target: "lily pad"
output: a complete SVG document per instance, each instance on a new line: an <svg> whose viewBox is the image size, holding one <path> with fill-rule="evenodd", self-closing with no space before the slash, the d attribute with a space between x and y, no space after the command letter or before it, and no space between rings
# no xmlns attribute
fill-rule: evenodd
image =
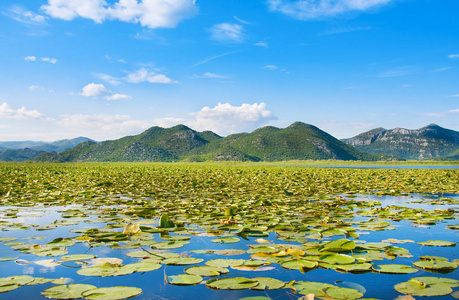
<svg viewBox="0 0 459 300"><path fill-rule="evenodd" d="M224 238L217 238L212 240L212 242L217 243L227 244L230 243L236 243L240 241L240 239L239 238L231 237L228 237Z"/></svg>
<svg viewBox="0 0 459 300"><path fill-rule="evenodd" d="M421 260L419 261L413 262L413 265L418 268L426 270L431 270L442 271L453 270L457 268L457 266L455 263L449 262L440 261L440 262L425 260Z"/></svg>
<svg viewBox="0 0 459 300"><path fill-rule="evenodd" d="M26 275L17 275L19 276L1 277L0 280L0 286L15 285L25 285L33 281L34 279L34 277Z"/></svg>
<svg viewBox="0 0 459 300"><path fill-rule="evenodd" d="M299 281L293 284L293 288L299 293L304 295L313 294L317 297L322 297L326 296L323 290L327 288L331 288L334 287L333 285L324 283L317 282Z"/></svg>
<svg viewBox="0 0 459 300"><path fill-rule="evenodd" d="M355 289L347 288L343 287L339 287L333 286L335 287L328 287L322 290L329 297L333 299L357 299L363 297L363 293Z"/></svg>
<svg viewBox="0 0 459 300"><path fill-rule="evenodd" d="M84 254L75 254L71 255L68 255L60 257L60 260L65 261L76 261L93 259L97 257L96 255Z"/></svg>
<svg viewBox="0 0 459 300"><path fill-rule="evenodd" d="M406 282L399 283L394 286L394 289L401 293L409 295L420 296L438 296L447 295L451 293L453 289L447 285L439 283L429 282L425 282L425 280L422 280L422 276L417 278L413 278Z"/></svg>
<svg viewBox="0 0 459 300"><path fill-rule="evenodd" d="M96 287L92 285L84 284L70 284L68 285L59 285L48 288L44 290L41 294L45 297L55 299L78 299L83 298L82 293L91 290L96 289Z"/></svg>
<svg viewBox="0 0 459 300"><path fill-rule="evenodd" d="M372 264L370 263L361 263L357 264L353 264L341 265L337 265L336 264L335 269L347 272L365 272L371 270L372 266Z"/></svg>
<svg viewBox="0 0 459 300"><path fill-rule="evenodd" d="M377 265L372 267L373 270L380 273L399 274L408 274L417 272L418 270L409 266L405 265L395 264L388 264L384 265Z"/></svg>
<svg viewBox="0 0 459 300"><path fill-rule="evenodd" d="M204 259L189 257L177 257L175 258L168 258L161 261L161 264L170 265L189 265L196 264L200 263L204 261Z"/></svg>
<svg viewBox="0 0 459 300"><path fill-rule="evenodd" d="M221 274L225 274L229 273L229 270L225 268L221 267L205 266L197 266L193 267L190 267L186 269L185 268L185 273L188 274L192 275L207 276L211 277L214 276L220 276Z"/></svg>
<svg viewBox="0 0 459 300"><path fill-rule="evenodd" d="M10 261L18 259L18 257L0 257L0 262L6 261Z"/></svg>
<svg viewBox="0 0 459 300"><path fill-rule="evenodd" d="M312 269L318 266L318 263L316 262L304 260L292 260L282 263L281 266L282 268L289 269L299 270Z"/></svg>
<svg viewBox="0 0 459 300"><path fill-rule="evenodd" d="M87 299L102 300L114 300L130 298L138 295L142 293L142 289L134 287L116 286L118 287L98 288L86 291L82 294L83 298Z"/></svg>
<svg viewBox="0 0 459 300"><path fill-rule="evenodd" d="M166 279L167 283L175 285L195 285L200 283L203 279L202 277L198 275L186 274L178 274L180 275L176 275L166 276Z"/></svg>
<svg viewBox="0 0 459 300"><path fill-rule="evenodd" d="M242 277L235 277L235 278L213 279L211 279L206 282L206 286L213 289L238 290L243 289L253 288L259 284L259 282L255 280Z"/></svg>
<svg viewBox="0 0 459 300"><path fill-rule="evenodd" d="M252 278L252 280L256 280L260 284L250 289L257 290L264 290L266 289L271 290L280 289L284 287L285 285L286 284L282 281L275 279L267 277L254 277L256 278Z"/></svg>
<svg viewBox="0 0 459 300"><path fill-rule="evenodd" d="M456 243L451 242L447 241L435 240L428 240L430 241L422 242L418 242L418 244L425 246L429 246L446 247L455 247Z"/></svg>
<svg viewBox="0 0 459 300"><path fill-rule="evenodd" d="M341 254L327 254L319 257L320 261L323 262L331 264L342 264L340 265L350 264L354 262L355 260L352 256Z"/></svg>
<svg viewBox="0 0 459 300"><path fill-rule="evenodd" d="M229 267L238 266L244 264L244 260L240 259L214 259L207 261L205 264L209 266L226 268Z"/></svg>

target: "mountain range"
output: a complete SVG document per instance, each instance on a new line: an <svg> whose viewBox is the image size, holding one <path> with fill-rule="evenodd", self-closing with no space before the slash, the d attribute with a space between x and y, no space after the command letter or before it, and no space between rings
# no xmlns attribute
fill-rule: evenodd
<svg viewBox="0 0 459 300"><path fill-rule="evenodd" d="M459 132L443 128L435 124L431 124L418 130L411 130L400 128L391 129L377 128L358 135L352 138L341 140L367 153L385 153L394 155L406 159L413 159L417 160L437 158L455 159L459 159Z"/></svg>
<svg viewBox="0 0 459 300"><path fill-rule="evenodd" d="M92 141L91 139L83 137L77 137L79 138L59 140L52 142L30 141L18 141L0 142L0 161L25 161L33 158L44 152L61 152L68 149L72 148L81 143L85 141Z"/></svg>
<svg viewBox="0 0 459 300"><path fill-rule="evenodd" d="M115 140L96 142L87 138L57 141L52 143L32 142L0 142L0 147L11 147L0 153L0 161L18 161L31 160L43 162L111 161L162 161L166 162L175 161L274 161L297 160L323 160L327 159L372 161L385 160L426 159L459 159L459 132L432 124L417 130L411 130L399 128L389 130L381 128L374 129L349 139L339 140L314 126L300 122L296 122L284 129L271 126L262 127L250 133L241 133L222 137L210 131L198 132L184 125L178 125L170 128L152 127L138 135L128 136Z"/></svg>

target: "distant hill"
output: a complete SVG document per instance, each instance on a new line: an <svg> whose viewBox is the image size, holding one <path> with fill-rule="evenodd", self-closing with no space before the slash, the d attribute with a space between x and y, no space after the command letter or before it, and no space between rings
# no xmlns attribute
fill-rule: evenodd
<svg viewBox="0 0 459 300"><path fill-rule="evenodd" d="M221 137L211 131L198 132L183 125L179 125L169 128L153 127L138 135L124 137L120 139L96 143L88 141L80 144L73 148L59 153L44 153L35 158L36 161L51 161L62 162L85 161L214 161L222 160L247 161L270 161L315 159L362 160L370 161L396 158L392 156L368 154L340 141L314 126L299 122L297 122L286 128L282 129L270 126L258 129L251 133L244 133Z"/></svg>
<svg viewBox="0 0 459 300"><path fill-rule="evenodd" d="M85 141L89 141L90 139L83 137L77 137L79 138L59 140L54 142L26 141L22 141L0 142L0 161L23 161L31 159L42 153L47 152L61 152L65 150L70 149L74 147L80 143Z"/></svg>
<svg viewBox="0 0 459 300"><path fill-rule="evenodd" d="M348 139L342 140L358 149L369 153L385 153L408 159L422 160L423 159L441 158L456 159L459 155L459 132L443 128L435 124L431 124L418 130L411 130L400 128L391 129L377 128Z"/></svg>

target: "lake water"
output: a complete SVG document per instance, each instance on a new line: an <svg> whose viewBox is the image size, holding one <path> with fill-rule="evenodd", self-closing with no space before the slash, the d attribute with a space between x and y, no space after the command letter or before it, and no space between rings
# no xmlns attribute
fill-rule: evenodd
<svg viewBox="0 0 459 300"><path fill-rule="evenodd" d="M72 279L73 283L81 283L94 285L98 287L121 286L132 286L141 288L144 293L131 299L212 299L219 300L240 299L245 297L266 296L272 299L285 300L297 299L303 295L292 293L291 289L256 291L247 289L230 291L209 289L203 284L188 286L178 286L165 283L164 276L183 274L186 266L162 266L160 270L114 277L89 277L76 274L77 269L60 266L48 267L37 265L37 261L45 259L59 260L59 257L41 257L31 254L15 251L4 242L0 246L0 257L14 256L31 263L26 265L17 264L13 261L0 262L0 277L19 275L27 275L51 278L67 277ZM440 197L423 195L393 196L358 195L352 200L373 201L381 201L381 208L392 206L412 207L429 211L437 209L452 209L457 211L455 217L439 221L434 225L420 225L414 228L411 220L390 221L392 230L371 231L357 230L361 235L356 242L378 242L390 238L402 240L409 239L415 242L394 245L408 250L413 257L398 257L393 260L373 261L374 265L383 264L402 264L411 266L422 255L432 255L446 257L451 261L459 258L458 247L437 247L423 246L416 243L429 240L441 240L459 242L458 230L447 229L447 225L457 225L457 214L459 206L455 204L443 205L432 205L430 201ZM398 275L367 272L355 274L317 268L305 273L282 268L277 264L273 264L274 269L266 271L242 271L231 269L225 277L269 277L284 281L312 281L333 284L338 281L354 282L366 288L365 298L394 299L400 295L393 287L395 284L407 281L412 277L431 276L459 279L459 268L451 272L442 274L419 270L415 273ZM102 228L108 224L104 222L97 223L87 222L96 220L101 208L94 208L93 214L77 220L78 225L63 225L51 230L38 231L29 224L42 226L63 220L61 210L78 209L82 206L75 205L64 208L60 207L32 207L24 208L6 207L0 208L0 221L19 223L28 227L23 229L2 225L1 237L16 237L18 241L29 243L45 244L57 238L77 237L81 235L70 230L85 228ZM250 259L250 254L246 253L238 256L225 256L213 254L199 254L190 251L206 249L216 250L227 249L236 249L249 250L251 245L257 244L256 237L249 237L233 244L222 244L211 242L214 237L190 235L190 243L181 248L168 250L170 252L182 254L205 260L197 265L204 265L206 261L217 258ZM114 257L121 258L124 264L139 262L138 258L129 257L125 254L139 249L120 250L105 246L88 248L87 243L78 243L68 248L69 254L79 254L84 253L96 255L100 257ZM49 283L32 286L23 286L18 289L0 294L0 299L39 299L43 298L40 294L44 289L54 284ZM278 244L302 245L298 242L281 240L278 234L271 232L266 239ZM368 217L357 216L348 221L369 220ZM426 298L429 299L452 299L451 295ZM330 241L344 236L323 237L322 241ZM154 241L158 242L162 241L160 234L154 233ZM44 236L42 240L30 240L26 238ZM445 195L452 199L459 199L459 195ZM17 216L8 215L16 209L18 210ZM158 219L150 220L154 225L158 225ZM349 167L347 166L327 166L331 167ZM361 166L365 168L380 166ZM204 276L204 282L209 278ZM115 232L123 229L116 228ZM410 166L399 166L405 168Z"/></svg>

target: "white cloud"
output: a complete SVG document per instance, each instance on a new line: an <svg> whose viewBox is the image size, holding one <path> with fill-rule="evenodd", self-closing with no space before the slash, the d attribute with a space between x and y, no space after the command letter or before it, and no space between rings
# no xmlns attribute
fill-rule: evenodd
<svg viewBox="0 0 459 300"><path fill-rule="evenodd" d="M269 48L269 45L265 42L258 42L253 44L256 46L265 48Z"/></svg>
<svg viewBox="0 0 459 300"><path fill-rule="evenodd" d="M459 58L459 54L451 54L453 55L448 55L448 58L452 59L456 59Z"/></svg>
<svg viewBox="0 0 459 300"><path fill-rule="evenodd" d="M32 25L37 25L44 24L46 21L46 17L43 16L30 11L27 11L23 8L19 6L15 5L8 9L7 9L1 12L2 13L7 16L14 20L25 24Z"/></svg>
<svg viewBox="0 0 459 300"><path fill-rule="evenodd" d="M120 0L112 4L108 4L105 0L48 0L48 4L41 7L44 12L52 17L66 20L70 20L79 17L91 19L97 23L101 23L107 19L113 19L125 22L139 23L143 26L151 28L165 27L169 28L177 26L179 22L196 14L198 10L194 0Z"/></svg>
<svg viewBox="0 0 459 300"><path fill-rule="evenodd" d="M329 17L352 11L364 11L387 4L393 0L268 0L267 2L271 11L278 11L297 19L303 20L307 20L325 17Z"/></svg>
<svg viewBox="0 0 459 300"><path fill-rule="evenodd" d="M433 72L441 72L446 71L454 68L452 67L444 67L442 68L441 68L433 70Z"/></svg>
<svg viewBox="0 0 459 300"><path fill-rule="evenodd" d="M43 116L39 111L35 110L30 110L23 106L22 108L16 109L12 108L9 104L4 102L0 106L0 118L15 119L35 119L40 118Z"/></svg>
<svg viewBox="0 0 459 300"><path fill-rule="evenodd" d="M417 73L417 71L415 68L407 66L408 67L404 67L396 68L382 72L378 74L378 77L397 77L411 75Z"/></svg>
<svg viewBox="0 0 459 300"><path fill-rule="evenodd" d="M274 65L267 65L262 67L263 69L274 70L278 69L278 67Z"/></svg>
<svg viewBox="0 0 459 300"><path fill-rule="evenodd" d="M226 79L230 78L230 77L213 73L209 72L207 72L201 75L193 75L192 78L199 78L216 79Z"/></svg>
<svg viewBox="0 0 459 300"><path fill-rule="evenodd" d="M213 60L226 56L230 54L234 54L236 52L228 52L224 53L210 57L207 58L198 62L191 66L194 67L205 64Z"/></svg>
<svg viewBox="0 0 459 300"><path fill-rule="evenodd" d="M245 37L243 33L243 28L242 26L238 24L228 23L220 23L222 24L217 24L213 26L210 30L212 35L212 38L215 40L221 41L236 42L240 43L244 41Z"/></svg>
<svg viewBox="0 0 459 300"><path fill-rule="evenodd" d="M177 83L179 82L173 80L162 74L158 74L154 71L150 71L144 68L142 68L134 72L130 73L125 77L125 81L132 83L139 83L146 82L155 83L170 84Z"/></svg>
<svg viewBox="0 0 459 300"><path fill-rule="evenodd" d="M241 19L236 16L233 16L234 19L239 22L243 24L250 25L251 25L253 24L245 20Z"/></svg>
<svg viewBox="0 0 459 300"><path fill-rule="evenodd" d="M108 91L104 85L103 84L99 84L91 83L83 87L81 94L80 92L81 97L82 96L87 97L97 97L106 93L108 93Z"/></svg>
<svg viewBox="0 0 459 300"><path fill-rule="evenodd" d="M27 88L32 91L36 90L40 88L38 85L32 85Z"/></svg>
<svg viewBox="0 0 459 300"><path fill-rule="evenodd" d="M117 86L115 85L120 85L121 83L120 79L113 77L107 74L101 73L94 73L94 76L97 78L105 81L112 85Z"/></svg>
<svg viewBox="0 0 459 300"><path fill-rule="evenodd" d="M57 60L56 58L42 57L41 60L45 62L48 62L54 64L58 61Z"/></svg>
<svg viewBox="0 0 459 300"><path fill-rule="evenodd" d="M130 99L133 97L123 94L114 94L106 96L105 95L104 99L109 100L125 100Z"/></svg>
<svg viewBox="0 0 459 300"><path fill-rule="evenodd" d="M440 112L430 112L422 114L425 116L434 117L444 117L453 114L459 114L459 109L454 109L452 110Z"/></svg>
<svg viewBox="0 0 459 300"><path fill-rule="evenodd" d="M199 131L210 130L220 135L224 136L230 134L244 132L249 132L262 126L267 124L271 120L275 119L271 111L266 109L266 104L262 102L263 103L243 104L240 106L234 106L228 103L218 103L218 105L212 108L206 106L199 111L189 114L193 117L192 119L174 118L166 118L154 120L154 123L160 126L169 127L181 123Z"/></svg>
<svg viewBox="0 0 459 300"><path fill-rule="evenodd" d="M152 124L145 121L135 120L131 120L130 116L126 115L117 115L95 114L90 115L80 114L74 114L72 115L68 114L66 115L62 115L57 122L58 125L69 128L73 128L97 130L106 135L111 135L120 136L120 134L149 128Z"/></svg>
<svg viewBox="0 0 459 300"><path fill-rule="evenodd" d="M24 60L29 61L35 61L36 59L36 57L34 56L28 56L24 58Z"/></svg>

